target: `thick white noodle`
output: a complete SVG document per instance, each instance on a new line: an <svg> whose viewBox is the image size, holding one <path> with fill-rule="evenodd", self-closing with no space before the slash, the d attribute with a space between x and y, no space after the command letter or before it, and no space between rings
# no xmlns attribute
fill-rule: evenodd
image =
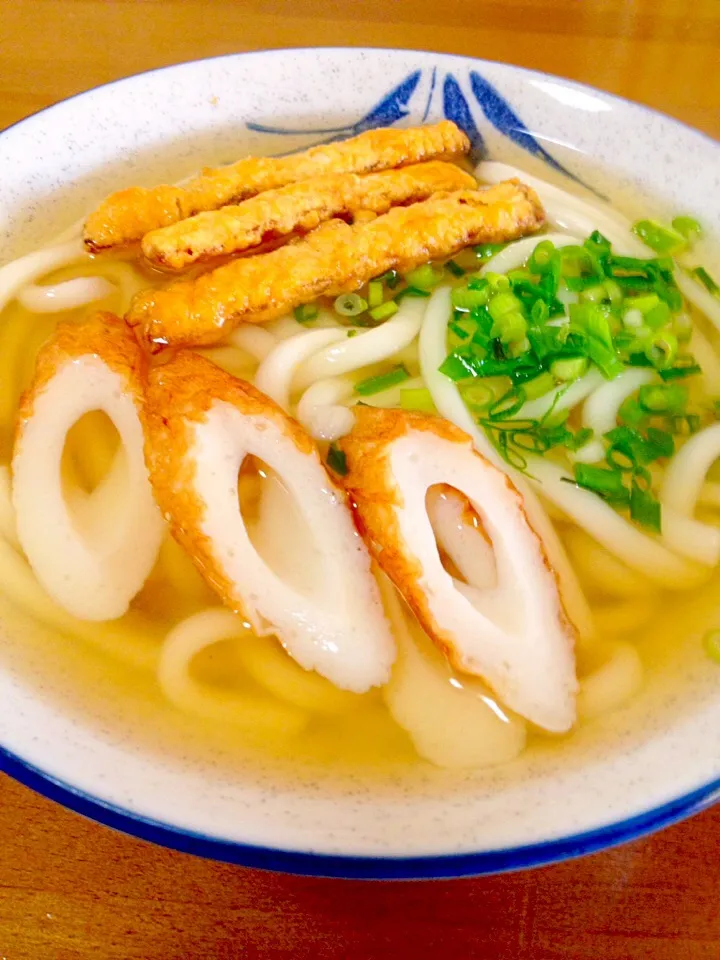
<svg viewBox="0 0 720 960"><path fill-rule="evenodd" d="M352 339L345 336L336 343L321 350L301 366L297 374L296 385L301 391L317 380L341 375L390 358L413 342L420 329L428 301L422 298L407 297L402 302L397 312L394 316L377 327L367 330L360 329Z"/></svg>
<svg viewBox="0 0 720 960"><path fill-rule="evenodd" d="M266 696L246 691L230 692L225 689L215 689L198 681L192 674L191 661L203 650L222 641L235 640L240 645L252 636L250 629L238 616L223 608L207 608L180 622L168 634L163 645L158 670L158 678L164 694L179 709L209 719L240 726L250 733L289 735L298 733L306 723L306 715L294 706L276 701Z"/></svg>
<svg viewBox="0 0 720 960"><path fill-rule="evenodd" d="M352 397L353 387L349 381L341 378L329 378L314 383L303 393L297 406L296 417L315 439L331 442L351 431L354 422L354 414L345 404Z"/></svg>
<svg viewBox="0 0 720 960"><path fill-rule="evenodd" d="M21 289L49 272L82 259L90 260L80 239L73 239L61 244L35 251L0 267L0 312L16 296Z"/></svg>
<svg viewBox="0 0 720 960"><path fill-rule="evenodd" d="M33 313L53 313L72 310L103 299L116 290L115 286L103 277L96 276L74 278L57 284L46 285L30 284L22 288L17 295L17 299L24 308Z"/></svg>
<svg viewBox="0 0 720 960"><path fill-rule="evenodd" d="M644 672L642 662L635 647L628 643L618 642L610 645L610 655L604 664L580 682L580 691L578 697L578 713L581 719L589 721L616 710L631 700L642 686Z"/></svg>
<svg viewBox="0 0 720 960"><path fill-rule="evenodd" d="M347 339L347 331L338 329L321 329L319 330L306 330L281 342L265 357L257 371L254 380L255 386L274 400L287 412L290 408L291 386L299 368L305 360L329 345Z"/></svg>
<svg viewBox="0 0 720 960"><path fill-rule="evenodd" d="M145 669L154 669L157 663L159 650L159 637L153 631L152 625L131 614L118 621L101 624L76 619L52 600L39 584L32 570L26 561L4 538L0 537L0 592L13 604L36 622L70 637L77 637L92 644L133 667Z"/></svg>
<svg viewBox="0 0 720 960"><path fill-rule="evenodd" d="M630 221L621 214L605 204L591 203L540 179L529 175L511 166L494 162L482 162L474 172L480 180L490 183L496 183L511 177L517 177L535 188L545 208L549 222L560 229L565 229L584 237L599 228L619 254L641 257L656 257L656 253L632 233ZM675 280L683 295L720 330L720 302L711 295L700 282L685 272L682 266L676 262Z"/></svg>
<svg viewBox="0 0 720 960"><path fill-rule="evenodd" d="M657 593L657 585L643 575L615 557L582 529L574 525L566 532L564 540L573 561L584 581L602 593L612 597L636 599L640 597Z"/></svg>
<svg viewBox="0 0 720 960"><path fill-rule="evenodd" d="M642 387L658 380L657 373L646 368L630 368L610 381L603 381L602 385L589 396L584 405L582 417L584 426L592 429L597 436L602 436L617 426L618 411L624 400Z"/></svg>
<svg viewBox="0 0 720 960"><path fill-rule="evenodd" d="M110 620L122 616L154 566L164 534L164 523L153 497L144 458L144 438L136 404L122 377L95 355L87 355L64 363L34 399L33 409L16 444L13 460L13 496L19 540L40 583L57 602L79 619ZM90 495L77 489L72 510L63 493L60 466L67 432L85 413L102 409L114 423L122 444L106 477Z"/></svg>
<svg viewBox="0 0 720 960"><path fill-rule="evenodd" d="M617 635L634 634L632 640L637 639L637 634L652 618L657 611L658 607L657 597L649 596L639 596L626 600L611 604L595 607L596 622L599 636L605 638L612 637Z"/></svg>
<svg viewBox="0 0 720 960"><path fill-rule="evenodd" d="M518 240L510 244L486 261L480 271L481 276L488 272L503 273L521 267L530 256L540 242L545 241L550 241L557 247L577 244L577 238L564 233L548 233L548 234L533 236Z"/></svg>
<svg viewBox="0 0 720 960"><path fill-rule="evenodd" d="M560 386L539 397L524 404L514 415L514 419L540 419L552 409L553 413L559 413L567 410L571 410L607 382L596 367L592 367L584 376L574 381L570 385Z"/></svg>
<svg viewBox="0 0 720 960"><path fill-rule="evenodd" d="M672 589L683 589L703 583L707 578L707 570L679 556L660 541L640 531L597 495L576 485L568 473L558 464L536 457L529 457L527 469L543 496L551 501L571 519L613 554L633 569L638 570L651 580Z"/></svg>
<svg viewBox="0 0 720 960"><path fill-rule="evenodd" d="M701 497L707 473L712 465L720 456L720 424L714 424L691 436L670 461L665 472L660 495L664 518L663 527L666 538L678 550L689 556L694 553L702 556L704 562L715 567L720 560L720 528L694 519L694 514Z"/></svg>
<svg viewBox="0 0 720 960"><path fill-rule="evenodd" d="M690 516L694 514L706 476L711 466L720 456L720 424L714 424L691 436L670 461L665 472L661 493L662 502L680 513Z"/></svg>
<svg viewBox="0 0 720 960"><path fill-rule="evenodd" d="M712 398L720 398L720 359L710 342L698 328L697 322L693 326L689 348L691 353L695 358L700 366L702 371L700 376L703 382L704 392Z"/></svg>
<svg viewBox="0 0 720 960"><path fill-rule="evenodd" d="M386 389L370 396L354 395L352 402L353 405L360 403L381 408L396 408L400 406L401 402L401 392L404 390L421 388L425 386L423 379L420 377L405 380L400 384Z"/></svg>
<svg viewBox="0 0 720 960"><path fill-rule="evenodd" d="M259 362L263 361L278 344L278 339L268 330L261 326L254 324L242 324L231 333L229 341L232 345L243 350Z"/></svg>
<svg viewBox="0 0 720 960"><path fill-rule="evenodd" d="M440 415L454 423L471 437L477 450L490 461L510 476L523 497L530 522L543 542L549 558L558 575L565 608L581 637L587 638L593 635L592 615L575 573L553 525L543 507L523 476L508 466L475 422L464 403L454 382L438 371L447 354L447 325L451 314L450 287L438 287L430 299L420 335L420 363L422 376Z"/></svg>
<svg viewBox="0 0 720 960"><path fill-rule="evenodd" d="M389 682L383 689L383 695L393 718L410 736L419 755L438 766L452 768L488 766L511 760L523 750L526 740L526 725L522 720L499 706L489 691L480 681L453 675L445 659L434 648L415 619L405 608L394 587L382 574L379 581L386 609L398 646L398 659Z"/></svg>

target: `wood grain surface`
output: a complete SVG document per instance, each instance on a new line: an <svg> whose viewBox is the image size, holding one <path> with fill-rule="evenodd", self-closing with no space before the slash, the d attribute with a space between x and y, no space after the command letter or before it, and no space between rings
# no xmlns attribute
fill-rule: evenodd
<svg viewBox="0 0 720 960"><path fill-rule="evenodd" d="M645 840L589 858L531 872L474 880L413 884L341 882L272 875L199 860L127 838L63 810L4 777L0 779L0 960L158 960L267 958L367 960L392 957L497 960L718 960L720 956L720 807ZM720 0L435 0L246 0L204 3L199 0L0 0L0 128L72 93L139 71L183 60L251 49L339 44L412 47L475 55L519 64L578 79L654 106L720 138Z"/></svg>

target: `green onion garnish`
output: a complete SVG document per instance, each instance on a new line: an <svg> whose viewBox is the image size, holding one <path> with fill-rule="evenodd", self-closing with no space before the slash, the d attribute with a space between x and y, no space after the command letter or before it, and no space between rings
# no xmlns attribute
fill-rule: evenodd
<svg viewBox="0 0 720 960"><path fill-rule="evenodd" d="M709 658L720 665L720 630L716 629L711 629L704 634L702 642L704 649Z"/></svg>
<svg viewBox="0 0 720 960"><path fill-rule="evenodd" d="M628 501L628 492L624 484L622 475L619 471L596 466L591 464L576 463L574 467L575 479L578 486L591 491L606 499L613 501Z"/></svg>
<svg viewBox="0 0 720 960"><path fill-rule="evenodd" d="M489 291L487 287L480 289L475 289L460 286L454 288L451 292L451 302L454 308L464 312L468 312L477 307L484 306L488 301Z"/></svg>
<svg viewBox="0 0 720 960"><path fill-rule="evenodd" d="M661 378L665 381L680 379L699 374L703 371L700 366L691 355L677 356L675 365L671 368L659 371Z"/></svg>
<svg viewBox="0 0 720 960"><path fill-rule="evenodd" d="M523 387L515 386L509 390L491 405L488 410L488 417L491 421L511 419L524 405L526 398Z"/></svg>
<svg viewBox="0 0 720 960"><path fill-rule="evenodd" d="M355 384L354 388L354 392L362 396L370 396L378 393L405 381L410 378L410 374L402 364L385 373L370 377Z"/></svg>
<svg viewBox="0 0 720 960"><path fill-rule="evenodd" d="M383 283L379 280L374 280L369 282L368 287L368 304L370 308L376 308L382 304L384 297Z"/></svg>
<svg viewBox="0 0 720 960"><path fill-rule="evenodd" d="M527 400L533 400L545 395L555 388L556 385L554 376L549 372L544 372L534 379L524 382L522 387Z"/></svg>
<svg viewBox="0 0 720 960"><path fill-rule="evenodd" d="M376 279L382 281L392 290L396 288L400 282L401 278L399 272L394 269L392 269Z"/></svg>
<svg viewBox="0 0 720 960"><path fill-rule="evenodd" d="M316 319L319 313L319 310L317 304L311 303L309 304L305 304L295 307L293 312L296 320L300 323L307 323Z"/></svg>
<svg viewBox="0 0 720 960"><path fill-rule="evenodd" d="M400 407L405 410L416 411L433 414L437 412L429 390L425 388L404 388L400 390Z"/></svg>
<svg viewBox="0 0 720 960"><path fill-rule="evenodd" d="M342 476L347 475L348 470L346 454L333 443L329 447L326 461L328 466L336 473Z"/></svg>
<svg viewBox="0 0 720 960"><path fill-rule="evenodd" d="M406 297L423 298L428 298L430 295L429 291L425 291L414 287L406 287L395 295L394 302L398 304Z"/></svg>
<svg viewBox="0 0 720 960"><path fill-rule="evenodd" d="M464 402L468 405L473 412L479 412L486 411L489 406L495 401L495 394L492 388L486 383L476 380L466 385L461 391Z"/></svg>
<svg viewBox="0 0 720 960"><path fill-rule="evenodd" d="M558 359L552 362L550 366L550 372L555 379L565 382L571 382L585 375L589 367L589 363L587 357L568 357Z"/></svg>
<svg viewBox="0 0 720 960"><path fill-rule="evenodd" d="M661 533L661 505L651 492L642 488L634 478L631 485L630 504L630 517L644 527L658 533Z"/></svg>
<svg viewBox="0 0 720 960"><path fill-rule="evenodd" d="M669 228L653 220L640 220L633 225L632 230L645 244L660 254L674 256L685 251L688 245L686 237L675 229Z"/></svg>
<svg viewBox="0 0 720 960"><path fill-rule="evenodd" d="M357 316L363 313L368 309L368 305L366 301L356 293L342 294L336 298L333 305L335 310L339 315L349 317Z"/></svg>
<svg viewBox="0 0 720 960"><path fill-rule="evenodd" d="M398 305L396 301L391 300L383 303L369 311L370 317L375 321L380 322L388 319L398 311Z"/></svg>
<svg viewBox="0 0 720 960"><path fill-rule="evenodd" d="M693 243L702 236L703 232L702 226L695 218L685 215L680 215L672 219L672 226L674 230L685 238L689 243Z"/></svg>
<svg viewBox="0 0 720 960"><path fill-rule="evenodd" d="M694 269L693 272L694 276L698 279L713 296L720 298L720 287L717 283L704 267L700 266Z"/></svg>
<svg viewBox="0 0 720 960"><path fill-rule="evenodd" d="M638 394L638 401L640 406L646 413L681 414L685 411L689 396L687 388L681 385L673 384L669 385L646 385L641 387Z"/></svg>
<svg viewBox="0 0 720 960"><path fill-rule="evenodd" d="M679 346L677 338L671 331L666 329L657 333L649 339L644 352L646 356L657 370L661 371L672 367L674 363L678 353Z"/></svg>
<svg viewBox="0 0 720 960"><path fill-rule="evenodd" d="M405 275L405 279L408 285L423 290L429 291L440 283L442 279L442 274L429 263L421 266L411 271Z"/></svg>
<svg viewBox="0 0 720 960"><path fill-rule="evenodd" d="M458 278L464 276L466 272L456 261L451 259L445 263L445 268L454 276Z"/></svg>
<svg viewBox="0 0 720 960"><path fill-rule="evenodd" d="M484 262L492 258L503 249L507 245L502 243L498 244L486 243L474 247L474 251L476 256L479 261Z"/></svg>

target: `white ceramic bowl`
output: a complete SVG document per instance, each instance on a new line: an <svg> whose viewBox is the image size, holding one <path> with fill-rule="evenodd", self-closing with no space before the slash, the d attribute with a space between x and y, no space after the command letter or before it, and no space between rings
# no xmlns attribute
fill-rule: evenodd
<svg viewBox="0 0 720 960"><path fill-rule="evenodd" d="M395 774L376 787L366 771L348 770L340 776L299 764L290 777L271 764L245 763L220 739L173 715L145 680L122 677L88 646L28 635L5 614L0 659L0 765L19 780L99 821L163 844L228 861L314 874L372 877L458 876L533 865L601 848L659 827L720 799L720 690L717 671L699 653L698 634L715 611L711 596L688 613L688 636L635 703L574 737L562 750L533 750L507 769L456 773L420 767ZM247 152L282 152L382 125L453 119L469 132L477 153L513 162L560 182L565 170L601 193L643 209L645 194L673 209L697 213L716 229L720 223L720 146L708 138L645 108L567 81L500 64L430 53L357 49L308 49L262 52L185 64L131 78L85 93L20 122L0 136L0 229L2 260L21 254L77 218L113 188L180 178L203 164L232 160ZM692 689L691 701L678 696Z"/></svg>

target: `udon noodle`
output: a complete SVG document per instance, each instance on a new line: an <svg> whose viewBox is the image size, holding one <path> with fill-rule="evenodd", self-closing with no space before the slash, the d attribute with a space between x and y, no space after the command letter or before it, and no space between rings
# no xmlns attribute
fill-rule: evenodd
<svg viewBox="0 0 720 960"><path fill-rule="evenodd" d="M720 561L720 487L712 472L720 454L720 294L707 268L693 260L694 219L632 224L620 212L500 163L482 162L472 175L455 164L468 151L464 136L449 125L358 139L289 164L248 160L176 188L117 193L81 223L44 248L0 267L0 589L12 603L51 629L96 644L140 670L151 671L172 707L262 741L292 745L338 719L361 732L368 712L380 710L409 737L417 756L439 766L482 766L512 760L543 734L564 734L623 707L641 691L647 666L639 644L667 596L706 584ZM185 204L169 220L156 205L166 190ZM155 267L165 261L189 272L174 282ZM170 320L174 303L188 305L181 332Z"/></svg>

